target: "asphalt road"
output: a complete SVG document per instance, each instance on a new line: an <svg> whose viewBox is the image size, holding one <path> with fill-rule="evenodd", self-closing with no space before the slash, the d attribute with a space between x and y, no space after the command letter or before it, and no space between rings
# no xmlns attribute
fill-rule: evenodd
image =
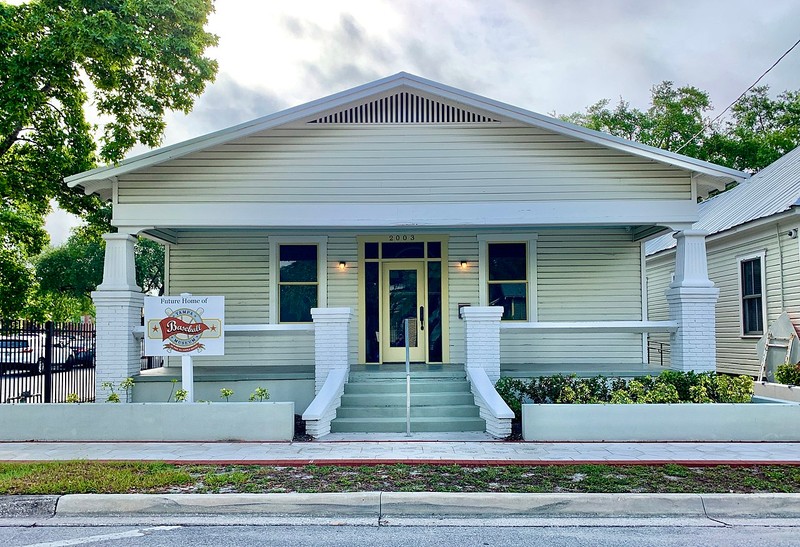
<svg viewBox="0 0 800 547"><path fill-rule="evenodd" d="M507 545L516 547L536 545L559 546L609 546L620 547L708 545L723 545L727 547L766 545L772 547L797 546L800 542L799 527L761 525L754 521L752 526L722 527L683 526L678 524L663 526L646 525L625 527L615 526L575 526L573 519L554 520L550 526L522 527L492 526L463 526L452 520L441 526L320 526L259 526L245 525L223 526L164 526L154 525L118 527L14 527L0 528L0 543L6 547L36 546L41 547L58 547L88 545L99 546L128 546L171 547L210 545L215 547L263 545L294 546L313 546L383 547L400 546L404 547L441 546L478 547Z"/></svg>

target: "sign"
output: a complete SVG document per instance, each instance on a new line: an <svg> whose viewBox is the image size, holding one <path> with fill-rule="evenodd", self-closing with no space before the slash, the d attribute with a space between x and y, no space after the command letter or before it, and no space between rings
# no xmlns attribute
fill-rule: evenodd
<svg viewBox="0 0 800 547"><path fill-rule="evenodd" d="M173 296L145 297L144 307L145 323L145 356L154 356L224 355L224 296L205 296L181 295Z"/></svg>

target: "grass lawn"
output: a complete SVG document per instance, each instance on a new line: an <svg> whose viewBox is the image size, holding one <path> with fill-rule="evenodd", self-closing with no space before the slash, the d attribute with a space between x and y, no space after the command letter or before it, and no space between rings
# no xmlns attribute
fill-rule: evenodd
<svg viewBox="0 0 800 547"><path fill-rule="evenodd" d="M382 465L358 466L317 466L279 467L248 465L176 465L163 463L105 462L74 461L38 463L0 463L0 494L141 493L248 493L389 491L554 493L558 492L657 493L751 493L800 492L800 466L718 466L696 467L677 465L647 466L573 465L535 466Z"/></svg>

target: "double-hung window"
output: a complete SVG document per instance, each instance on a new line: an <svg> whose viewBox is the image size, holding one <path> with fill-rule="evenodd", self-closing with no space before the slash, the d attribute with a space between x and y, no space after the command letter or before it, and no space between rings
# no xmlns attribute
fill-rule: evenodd
<svg viewBox="0 0 800 547"><path fill-rule="evenodd" d="M536 235L506 237L500 236L496 239L481 238L481 279L482 304L490 306L499 306L503 308L502 320L535 321L535 247Z"/></svg>
<svg viewBox="0 0 800 547"><path fill-rule="evenodd" d="M743 336L751 336L762 335L764 331L765 296L764 291L764 253L739 259L739 267L741 310L741 331Z"/></svg>
<svg viewBox="0 0 800 547"><path fill-rule="evenodd" d="M272 288L270 292L271 302L271 315L273 323L312 323L311 308L324 307L325 297L326 254L324 240L312 241L289 238L271 238L271 270Z"/></svg>

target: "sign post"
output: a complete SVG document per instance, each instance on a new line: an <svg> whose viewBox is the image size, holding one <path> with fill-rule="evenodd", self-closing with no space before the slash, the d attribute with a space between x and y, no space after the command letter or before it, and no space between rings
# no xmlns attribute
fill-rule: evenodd
<svg viewBox="0 0 800 547"><path fill-rule="evenodd" d="M188 293L183 293L179 296L145 297L144 309L145 319L145 356L181 356L182 376L182 389L186 391L185 402L194 402L193 381L193 355L224 356L224 296L194 296Z"/></svg>

